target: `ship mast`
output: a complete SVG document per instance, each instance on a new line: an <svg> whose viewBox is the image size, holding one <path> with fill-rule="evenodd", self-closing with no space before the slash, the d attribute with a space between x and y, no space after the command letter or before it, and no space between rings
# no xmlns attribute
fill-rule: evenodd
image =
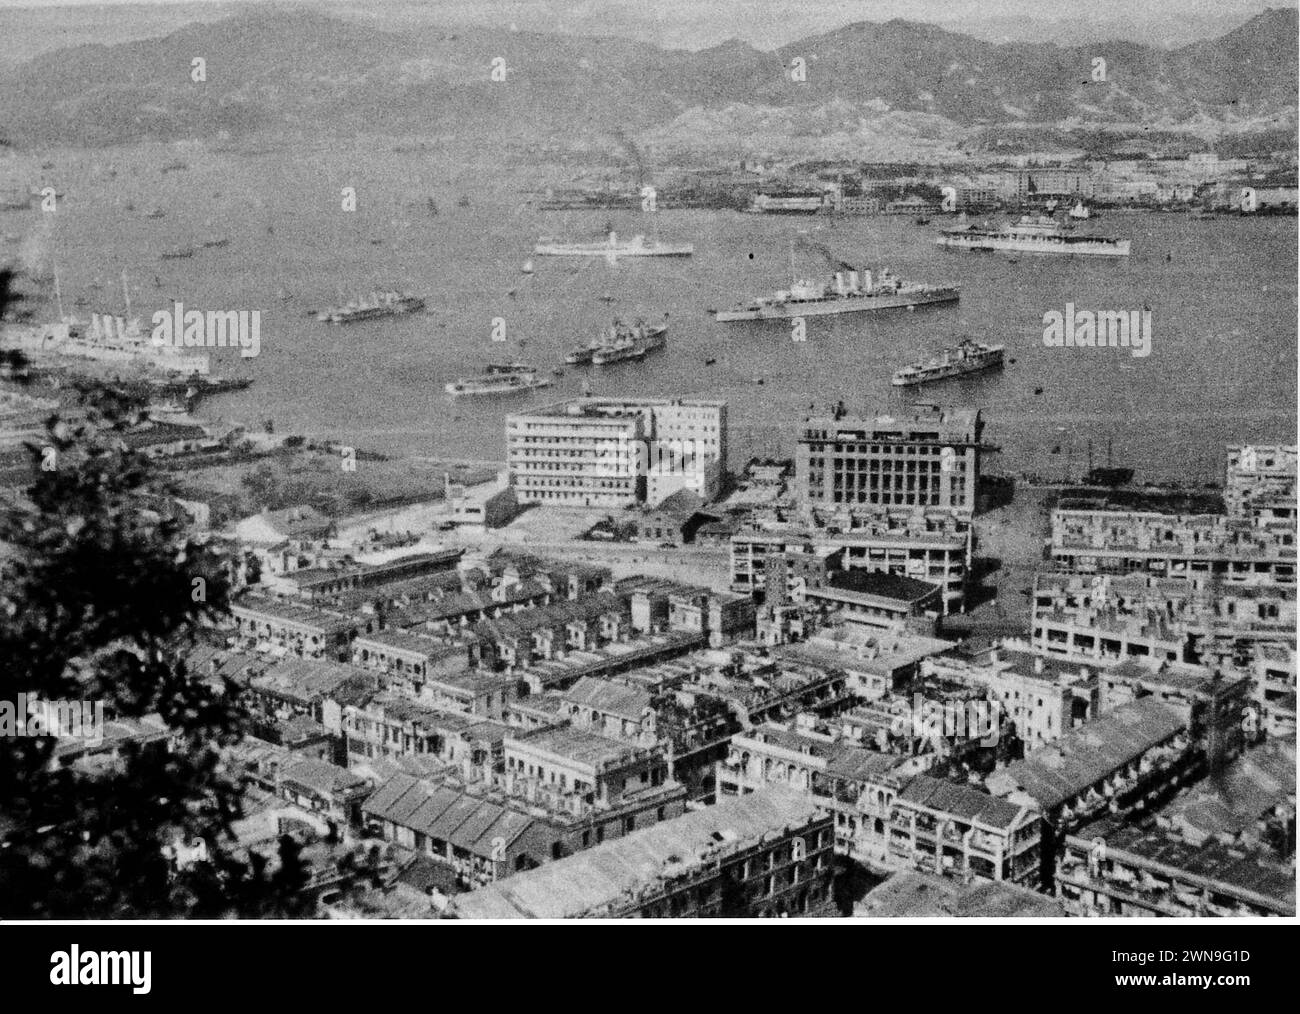
<svg viewBox="0 0 1300 1014"><path fill-rule="evenodd" d="M60 321L61 323L65 320L64 309L61 296L61 289L58 272L57 261L53 260L53 265L54 285L55 289L56 301Z"/></svg>
<svg viewBox="0 0 1300 1014"><path fill-rule="evenodd" d="M128 283L125 268L122 273L122 279L127 321L131 321L131 307Z"/></svg>

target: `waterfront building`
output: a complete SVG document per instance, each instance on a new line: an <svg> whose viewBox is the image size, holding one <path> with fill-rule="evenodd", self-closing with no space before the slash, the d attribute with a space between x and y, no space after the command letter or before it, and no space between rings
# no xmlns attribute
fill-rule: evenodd
<svg viewBox="0 0 1300 1014"><path fill-rule="evenodd" d="M1273 518L1297 520L1297 445L1230 445L1227 450L1224 501L1228 516L1238 518Z"/></svg>
<svg viewBox="0 0 1300 1014"><path fill-rule="evenodd" d="M709 502L720 495L726 474L727 414L725 401L684 399L624 399L587 397L508 416L506 428L509 474L519 502L617 508L645 504L652 507L685 488Z"/></svg>
<svg viewBox="0 0 1300 1014"><path fill-rule="evenodd" d="M856 515L909 516L919 511L945 512L968 522L973 517L979 476L983 425L979 410L913 406L897 416L858 417L839 415L807 418L797 442L795 491L802 505L815 514L842 511Z"/></svg>

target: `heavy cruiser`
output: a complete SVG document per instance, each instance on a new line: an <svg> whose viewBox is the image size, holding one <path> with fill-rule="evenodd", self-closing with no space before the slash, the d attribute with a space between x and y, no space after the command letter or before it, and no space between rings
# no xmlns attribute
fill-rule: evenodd
<svg viewBox="0 0 1300 1014"><path fill-rule="evenodd" d="M894 308L911 308L922 305L959 301L959 289L954 286L934 286L898 280L886 267L875 280L870 271L838 271L829 282L795 281L787 291L779 291L772 296L759 298L744 307L711 311L717 321L724 322L788 318L870 311Z"/></svg>
<svg viewBox="0 0 1300 1014"><path fill-rule="evenodd" d="M550 237L541 237L533 250L536 255L555 256L613 256L617 257L648 256L692 256L693 244L675 244L665 243L637 234L628 239L619 240L615 231L610 231L605 239L597 241L577 242L568 242L556 240Z"/></svg>
<svg viewBox="0 0 1300 1014"><path fill-rule="evenodd" d="M392 291L371 293L367 298L351 301L342 306L326 309L315 314L317 320L334 324L352 323L386 317L414 313L424 308L425 304L424 300L414 295Z"/></svg>
<svg viewBox="0 0 1300 1014"><path fill-rule="evenodd" d="M980 252L993 252L1000 251L1022 253L1103 256L1129 256L1131 240L1074 233L1069 227L1048 216L1024 216L1015 224L1002 229L980 228L970 225L942 231L935 241L938 245L953 249Z"/></svg>
<svg viewBox="0 0 1300 1014"><path fill-rule="evenodd" d="M999 367L1003 364L1004 344L988 345L969 339L963 339L958 345L944 349L932 357L907 366L894 373L892 380L894 386L913 386Z"/></svg>
<svg viewBox="0 0 1300 1014"><path fill-rule="evenodd" d="M446 384L444 390L452 396L478 396L516 393L551 386L552 380L539 377L537 367L519 362L488 364L481 375L458 378Z"/></svg>

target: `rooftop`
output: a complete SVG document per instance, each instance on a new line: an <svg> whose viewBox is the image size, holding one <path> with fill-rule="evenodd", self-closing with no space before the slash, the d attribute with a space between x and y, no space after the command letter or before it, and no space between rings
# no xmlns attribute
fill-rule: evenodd
<svg viewBox="0 0 1300 1014"><path fill-rule="evenodd" d="M373 818L390 821L484 858L492 858L496 852L494 840L508 846L535 823L527 814L493 801L476 797L446 786L435 785L404 774L396 774L362 804L362 811Z"/></svg>
<svg viewBox="0 0 1300 1014"><path fill-rule="evenodd" d="M918 775L909 782L898 796L898 800L907 802L989 827L1010 830L1022 819L1024 808L971 786L956 784L925 775Z"/></svg>
<svg viewBox="0 0 1300 1014"><path fill-rule="evenodd" d="M456 899L453 910L462 919L554 919L617 914L640 894L671 878L682 876L718 857L748 848L771 835L803 828L822 813L807 795L784 787L774 786L680 816L495 883Z"/></svg>
<svg viewBox="0 0 1300 1014"><path fill-rule="evenodd" d="M1153 747L1187 728L1187 719L1182 711L1147 696L1132 702L1066 735L1056 742L1031 752L1023 759L989 776L987 783L991 791L1003 796L1018 789L1027 793L1045 809L1049 810L1086 790Z"/></svg>
<svg viewBox="0 0 1300 1014"><path fill-rule="evenodd" d="M1064 917L1066 913L1059 902L1033 890L1008 883L980 879L966 885L952 878L907 870L895 874L866 895L853 911L855 916L873 918L947 918L956 917L1047 918Z"/></svg>
<svg viewBox="0 0 1300 1014"><path fill-rule="evenodd" d="M617 762L638 751L637 746L594 733L568 726L544 728L524 735L515 734L506 739L507 752L512 748L544 752L563 757L569 761L597 768Z"/></svg>
<svg viewBox="0 0 1300 1014"><path fill-rule="evenodd" d="M830 585L836 589L909 603L917 603L939 591L939 587L931 583L895 574L854 569L834 572L829 576Z"/></svg>
<svg viewBox="0 0 1300 1014"><path fill-rule="evenodd" d="M322 700L347 681L362 674L352 666L324 660L285 658L270 666L263 674L251 678L250 684L253 689L306 703L315 703Z"/></svg>
<svg viewBox="0 0 1300 1014"><path fill-rule="evenodd" d="M561 693L561 699L569 703L591 708L599 712L606 713L633 720L640 720L644 712L652 706L652 697L645 690L594 677L582 677L571 687Z"/></svg>

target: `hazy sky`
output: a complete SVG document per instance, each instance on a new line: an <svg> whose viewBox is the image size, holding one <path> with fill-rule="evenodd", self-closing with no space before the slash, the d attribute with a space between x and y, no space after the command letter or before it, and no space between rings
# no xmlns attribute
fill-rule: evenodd
<svg viewBox="0 0 1300 1014"><path fill-rule="evenodd" d="M1058 19L1130 16L1225 15L1256 12L1271 7L1295 7L1297 0L1146 0L1025 0L752 0L746 3L723 0L722 7L748 6L757 9L806 9L810 1L823 10L836 9L859 18L878 20L905 17L945 20L973 17L1025 16L1040 19ZM453 15L458 9L494 7L506 14L511 8L540 10L545 8L580 9L593 14L602 6L602 0L497 0L490 4L452 0L421 0L420 6L443 9ZM278 0L0 0L0 7L18 7L177 3L274 3ZM697 12L708 8L710 0L691 0ZM370 0L370 5L381 5L387 0ZM624 0L614 0L614 5L624 6ZM328 3L336 0L314 0Z"/></svg>

